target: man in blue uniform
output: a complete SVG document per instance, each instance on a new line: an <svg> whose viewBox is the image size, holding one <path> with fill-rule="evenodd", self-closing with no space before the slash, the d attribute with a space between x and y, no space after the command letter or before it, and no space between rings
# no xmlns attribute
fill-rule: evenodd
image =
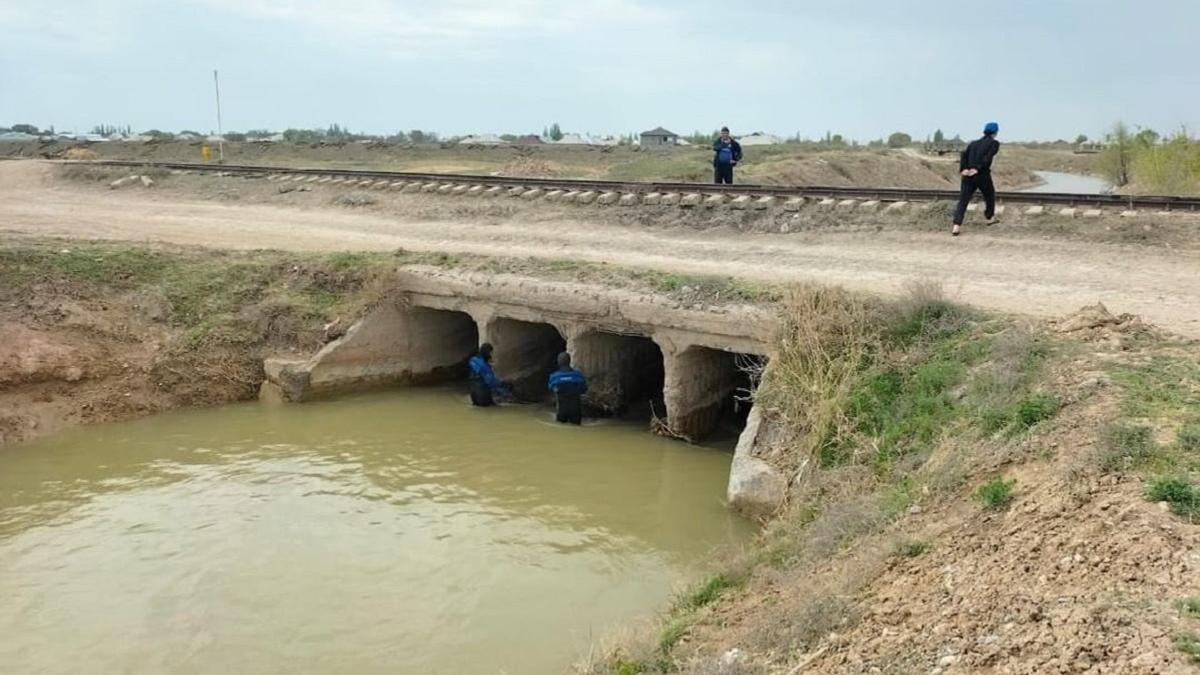
<svg viewBox="0 0 1200 675"><path fill-rule="evenodd" d="M484 343L471 356L468 361L470 386L470 397L473 405L479 407L487 407L495 405L494 394L507 395L511 390L510 385L497 378L491 366L493 347L490 343Z"/></svg>
<svg viewBox="0 0 1200 675"><path fill-rule="evenodd" d="M714 184L733 184L733 168L742 158L742 149L739 143L731 137L728 127L721 127L719 138L714 141L713 146L714 156L713 160L714 168Z"/></svg>
<svg viewBox="0 0 1200 675"><path fill-rule="evenodd" d="M581 424L582 416L582 408L581 397L587 390L587 384L586 379L582 373L571 366L571 358L568 352L562 352L557 357L558 369L551 374L548 381L548 389L556 395L556 420L561 423Z"/></svg>

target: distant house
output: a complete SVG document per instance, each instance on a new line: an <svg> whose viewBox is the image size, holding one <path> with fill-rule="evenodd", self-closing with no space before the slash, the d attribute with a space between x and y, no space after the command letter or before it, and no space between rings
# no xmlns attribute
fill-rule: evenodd
<svg viewBox="0 0 1200 675"><path fill-rule="evenodd" d="M530 134L518 138L516 142L519 145L543 145L545 142L540 135L534 134Z"/></svg>
<svg viewBox="0 0 1200 675"><path fill-rule="evenodd" d="M761 132L757 132L737 138L741 145L748 145L752 146L759 145L776 145L785 143L784 139L774 135Z"/></svg>
<svg viewBox="0 0 1200 675"><path fill-rule="evenodd" d="M673 146L678 144L679 140L679 135L660 126L654 129L640 133L640 143L641 147Z"/></svg>
<svg viewBox="0 0 1200 675"><path fill-rule="evenodd" d="M467 145L500 145L505 142L494 134L480 134L467 136L460 140L458 144Z"/></svg>
<svg viewBox="0 0 1200 675"><path fill-rule="evenodd" d="M580 134L572 133L566 133L554 144L561 145L593 145L593 142L590 138Z"/></svg>

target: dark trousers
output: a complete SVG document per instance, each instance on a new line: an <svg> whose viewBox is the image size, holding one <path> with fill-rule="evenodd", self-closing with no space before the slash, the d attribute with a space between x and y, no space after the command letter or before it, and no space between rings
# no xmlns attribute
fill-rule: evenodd
<svg viewBox="0 0 1200 675"><path fill-rule="evenodd" d="M964 176L961 180L960 197L954 214L953 223L958 225L962 224L969 204L977 190L982 193L985 201L985 217L991 219L995 213L995 189L990 173L980 173L974 176Z"/></svg>
<svg viewBox="0 0 1200 675"><path fill-rule="evenodd" d="M733 184L733 167L732 163L714 163L714 184Z"/></svg>
<svg viewBox="0 0 1200 675"><path fill-rule="evenodd" d="M470 397L473 405L479 407L489 407L494 405L494 401L491 389L482 380L472 380L470 383Z"/></svg>
<svg viewBox="0 0 1200 675"><path fill-rule="evenodd" d="M556 421L560 423L566 423L580 425L582 418L582 407L580 394L565 394L559 393L556 399Z"/></svg>

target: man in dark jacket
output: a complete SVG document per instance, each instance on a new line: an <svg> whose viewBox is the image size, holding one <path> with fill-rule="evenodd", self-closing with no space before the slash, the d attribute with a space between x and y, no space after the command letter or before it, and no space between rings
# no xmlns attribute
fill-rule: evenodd
<svg viewBox="0 0 1200 675"><path fill-rule="evenodd" d="M556 420L561 423L581 424L582 414L581 396L587 391L587 380L581 372L571 367L571 356L566 352L562 352L557 357L558 369L549 376L548 389L556 394Z"/></svg>
<svg viewBox="0 0 1200 675"><path fill-rule="evenodd" d="M742 158L742 149L739 143L731 137L728 127L721 127L719 138L714 141L713 146L714 156L713 160L714 168L714 184L733 184L733 168Z"/></svg>
<svg viewBox="0 0 1200 675"><path fill-rule="evenodd" d="M511 385L500 380L495 374L491 365L494 349L490 343L484 343L471 355L468 361L470 388L470 397L473 405L479 407L489 407L495 405L493 394L508 395L511 391Z"/></svg>
<svg viewBox="0 0 1200 675"><path fill-rule="evenodd" d="M985 125L984 136L970 143L960 156L960 171L961 179L960 196L953 220L952 235L959 236L967 208L976 190L982 192L985 200L985 216L989 222L993 220L995 213L995 189L991 174L992 161L1000 149L1000 144L995 138L999 130L997 122L990 122Z"/></svg>

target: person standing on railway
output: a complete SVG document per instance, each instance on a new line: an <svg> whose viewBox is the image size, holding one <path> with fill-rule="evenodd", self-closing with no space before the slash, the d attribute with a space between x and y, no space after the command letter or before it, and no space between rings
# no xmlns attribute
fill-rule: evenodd
<svg viewBox="0 0 1200 675"><path fill-rule="evenodd" d="M960 156L960 172L961 178L960 195L953 219L952 236L959 236L967 208L977 189L983 194L985 202L985 216L990 224L994 222L995 210L995 189L991 174L992 161L1000 149L1000 144L995 137L1000 129L997 122L989 122L985 125L982 137L970 143Z"/></svg>
<svg viewBox="0 0 1200 675"><path fill-rule="evenodd" d="M494 394L505 395L511 392L511 385L500 380L495 374L491 365L494 348L490 343L483 343L468 359L470 390L470 398L473 405L477 407L489 407L495 405Z"/></svg>
<svg viewBox="0 0 1200 675"><path fill-rule="evenodd" d="M558 369L551 373L548 380L548 389L556 395L556 422L565 423L580 425L582 420L582 395L587 392L587 382L585 376L578 370L572 367L570 353L563 352L558 355L557 360Z"/></svg>
<svg viewBox="0 0 1200 675"><path fill-rule="evenodd" d="M720 135L713 143L714 184L733 184L733 168L742 158L742 149L739 143L731 137L728 126L723 126L720 131Z"/></svg>

